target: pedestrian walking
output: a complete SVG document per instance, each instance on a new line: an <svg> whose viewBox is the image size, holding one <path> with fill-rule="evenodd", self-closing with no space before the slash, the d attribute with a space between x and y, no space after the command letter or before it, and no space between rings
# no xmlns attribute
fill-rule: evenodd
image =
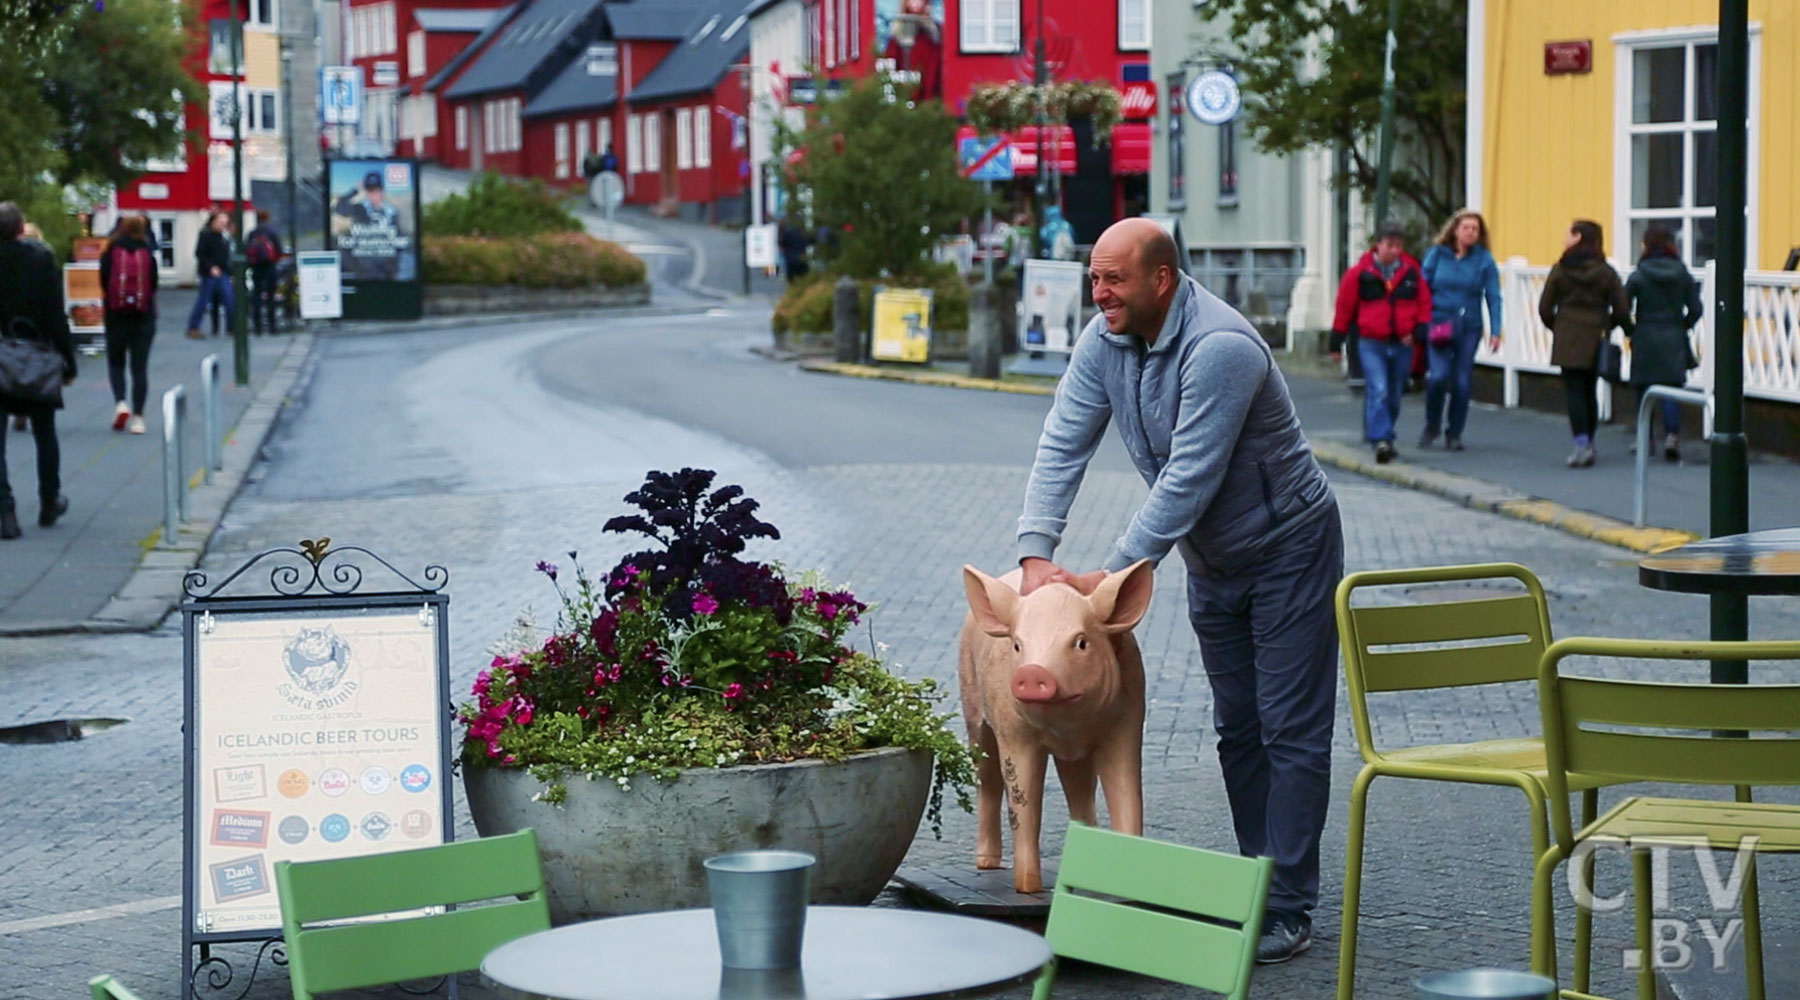
<svg viewBox="0 0 1800 1000"><path fill-rule="evenodd" d="M25 223L18 204L0 201L0 329L10 336L49 344L62 358L62 385L73 384L77 371L76 355L64 305L62 278L54 256L40 244L22 239ZM0 412L26 416L34 439L40 502L39 526L50 527L68 508L68 499L61 493L59 445L54 424L55 411L63 406L60 397L48 403L0 396ZM0 433L0 539L16 539L22 534L6 465L6 436Z"/></svg>
<svg viewBox="0 0 1800 1000"><path fill-rule="evenodd" d="M251 315L255 334L262 335L265 331L271 334L278 332L278 265L286 255L279 233L270 222L270 213L266 210L258 210L256 214L257 224L248 235L245 242L246 260L250 268L253 285Z"/></svg>
<svg viewBox="0 0 1800 1000"><path fill-rule="evenodd" d="M147 395L147 362L156 322L155 298L158 285L158 265L146 236L147 230L143 217L134 215L123 218L100 258L104 311L105 341L109 381L116 404L111 429L140 435L147 431L143 416ZM127 403L127 366L130 374L130 395Z"/></svg>
<svg viewBox="0 0 1800 1000"><path fill-rule="evenodd" d="M814 241L812 236L792 214L783 217L778 226L777 242L787 280L790 284L806 276L810 270L807 254L808 249Z"/></svg>
<svg viewBox="0 0 1800 1000"><path fill-rule="evenodd" d="M1598 355L1613 326L1624 326L1629 337L1631 331L1628 306L1622 282L1604 256L1602 225L1590 220L1575 220L1568 234L1563 255L1550 271L1538 304L1539 317L1553 333L1551 363L1561 368L1574 446L1565 464L1577 468L1591 467L1596 461L1595 436L1598 419Z"/></svg>
<svg viewBox="0 0 1800 1000"><path fill-rule="evenodd" d="M41 231L37 225L29 221L24 221L20 237L21 241L41 249L47 253L53 253L43 238ZM22 432L28 432L31 426L29 419L23 412L12 416L10 425L14 431Z"/></svg>
<svg viewBox="0 0 1800 1000"><path fill-rule="evenodd" d="M601 171L619 172L619 159L610 143L606 148L605 152L601 158Z"/></svg>
<svg viewBox="0 0 1800 1000"><path fill-rule="evenodd" d="M1625 284L1626 295L1633 308L1628 335L1631 345L1631 384L1638 390L1639 403L1650 385L1681 386L1686 384L1687 372L1698 365L1688 335L1704 314L1700 285L1681 261L1673 233L1663 225L1650 225L1643 235L1640 262ZM1680 406L1677 400L1665 398L1660 401L1663 426L1663 457L1670 462L1680 461Z"/></svg>
<svg viewBox="0 0 1800 1000"><path fill-rule="evenodd" d="M1057 581L1090 593L1106 572L1179 551L1186 568L1189 612L1213 695L1218 751L1240 852L1274 858L1275 867L1257 961L1283 962L1310 947L1319 886L1319 841L1327 811L1337 678L1337 639L1332 596L1343 571L1343 538L1336 500L1304 437L1284 380L1262 335L1242 315L1181 272L1175 241L1153 221L1132 217L1108 227L1092 250L1089 274L1099 315L1079 339L1043 427L1020 518L1018 539L1023 593ZM1151 490L1097 572L1074 575L1051 561L1088 463L1113 417L1130 459Z"/></svg>
<svg viewBox="0 0 1800 1000"><path fill-rule="evenodd" d="M187 323L187 337L197 339L203 338L200 326L201 319L210 311L212 337L221 334L221 307L227 324L232 316L233 302L231 263L230 218L228 212L216 211L209 216L209 220L196 242L195 252L199 289Z"/></svg>
<svg viewBox="0 0 1800 1000"><path fill-rule="evenodd" d="M1426 254L1422 266L1431 303L1431 320L1426 339L1429 356L1424 429L1418 444L1428 449L1444 429L1447 449L1461 452L1471 396L1474 360L1482 338L1482 303L1486 304L1491 350L1498 350L1503 328L1503 310L1498 268L1488 245L1487 227L1481 213L1466 208L1452 216ZM1448 422L1443 420L1448 402Z"/></svg>
<svg viewBox="0 0 1800 1000"><path fill-rule="evenodd" d="M1394 441L1415 338L1423 338L1432 312L1431 294L1417 261L1405 252L1405 233L1398 223L1388 222L1380 228L1375 246L1345 272L1339 287L1331 341L1333 353L1341 351L1346 338L1355 337L1354 348L1359 354L1365 385L1365 435L1374 448L1376 462L1384 464L1399 456Z"/></svg>

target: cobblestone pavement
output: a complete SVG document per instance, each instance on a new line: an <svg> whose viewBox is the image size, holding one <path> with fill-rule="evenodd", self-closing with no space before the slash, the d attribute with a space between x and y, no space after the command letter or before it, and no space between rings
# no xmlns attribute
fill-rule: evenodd
<svg viewBox="0 0 1800 1000"><path fill-rule="evenodd" d="M702 321L616 320L594 331L547 326L323 341L261 468L229 510L204 567L226 572L260 549L321 535L374 548L403 570L439 561L450 567L453 687L464 692L484 652L528 603L547 613L552 603L533 562L577 548L588 567L608 567L624 545L598 529L649 467L708 466L747 488L785 537L759 552L795 567L815 566L879 603L869 633L906 674L953 680L955 634L965 608L956 570L966 561L995 569L1008 564L1029 449L1002 464L932 413L971 406L1028 440L1042 414L1011 398L911 387L910 423L932 448L933 461L888 462L883 454L819 465L776 461L756 443L757 422L720 400L715 421L621 408L603 379L580 405L543 393L534 360L584 351L644 366L661 352L698 372L731 364L747 398L774 391L793 412L808 413L844 383L770 363L744 367L739 348L754 332L754 316L724 315ZM50 1000L78 995L88 975L106 970L151 999L179 996L181 634L172 625L150 635L5 640L0 667L8 694L0 725L61 717L124 716L130 723L74 744L0 747L0 791L9 805L0 851L0 997ZM1369 834L1359 997L1411 997L1411 979L1428 970L1525 962L1528 927L1528 841L1522 804L1508 792L1393 781L1375 785ZM1558 634L1704 635L1706 602L1640 589L1630 553L1344 475L1336 476L1351 569L1498 560L1524 562L1544 578ZM1145 764L1148 834L1184 843L1231 848L1230 825L1210 735L1210 696L1181 604L1181 573L1171 561L1159 577L1155 602L1139 633L1150 677ZM1375 714L1378 739L1393 743L1526 734L1539 728L1532 690L1517 685L1382 701ZM1347 790L1359 761L1341 700L1317 948L1290 964L1258 970L1255 996L1326 997L1333 990ZM1096 564L1145 490L1135 476L1105 459L1084 484L1063 558L1073 566ZM1191 997L1192 990L1080 967L1064 976L1058 997ZM952 814L941 842L922 831L911 861L955 866L969 862L972 819ZM1793 867L1772 863L1761 869L1771 934L1792 934ZM1630 932L1627 920L1604 916L1601 987L1628 992L1617 949ZM1761 599L1751 608L1754 633L1800 635L1800 607ZM1692 865L1676 863L1676 900L1692 899ZM258 982L251 998L286 996L284 975ZM819 414L820 433L855 434L859 425ZM459 834L474 835L458 795ZM1045 843L1059 843L1062 824L1049 822ZM1623 886L1623 863L1613 863L1610 882Z"/></svg>

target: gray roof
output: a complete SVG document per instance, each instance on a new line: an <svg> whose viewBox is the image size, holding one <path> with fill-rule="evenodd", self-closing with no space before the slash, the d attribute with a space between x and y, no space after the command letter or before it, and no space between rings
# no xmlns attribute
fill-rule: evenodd
<svg viewBox="0 0 1800 1000"><path fill-rule="evenodd" d="M597 34L597 14L603 0L536 0L511 19L469 68L444 94L453 100L501 91L523 90L529 92L548 82L547 77L563 67L561 59L570 57Z"/></svg>
<svg viewBox="0 0 1800 1000"><path fill-rule="evenodd" d="M583 53L577 55L552 82L534 97L523 109L522 116L527 118L601 109L612 106L617 100L617 76L593 76L588 73L588 57Z"/></svg>
<svg viewBox="0 0 1800 1000"><path fill-rule="evenodd" d="M461 50L458 54L427 81L425 89L434 93L483 50L483 46L506 25L511 18L525 6L528 0L518 2L493 12L493 17L481 31L479 35Z"/></svg>
<svg viewBox="0 0 1800 1000"><path fill-rule="evenodd" d="M684 38L697 15L713 6L708 0L608 0L606 11L612 30L612 37L621 40L676 40Z"/></svg>
<svg viewBox="0 0 1800 1000"><path fill-rule="evenodd" d="M631 103L672 98L711 90L735 62L741 61L747 56L750 38L747 12L756 0L711 0L703 6L681 41L630 94Z"/></svg>
<svg viewBox="0 0 1800 1000"><path fill-rule="evenodd" d="M427 32L463 32L476 33L481 31L504 13L504 8L498 9L419 9L414 11L414 16L421 29Z"/></svg>

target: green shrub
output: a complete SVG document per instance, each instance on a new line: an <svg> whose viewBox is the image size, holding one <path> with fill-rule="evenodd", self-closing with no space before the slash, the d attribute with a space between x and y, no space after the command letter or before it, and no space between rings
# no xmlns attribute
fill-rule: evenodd
<svg viewBox="0 0 1800 1000"><path fill-rule="evenodd" d="M562 206L562 195L537 180L512 180L488 171L479 176L464 193L453 195L424 207L423 229L427 237L458 236L515 237L548 233L579 232L583 228L579 220Z"/></svg>
<svg viewBox="0 0 1800 1000"><path fill-rule="evenodd" d="M644 283L646 271L642 261L615 243L595 239L585 233L559 233L538 236L498 239L464 236L431 237L422 242L423 277L427 283L490 285L516 284L533 288L621 287Z"/></svg>

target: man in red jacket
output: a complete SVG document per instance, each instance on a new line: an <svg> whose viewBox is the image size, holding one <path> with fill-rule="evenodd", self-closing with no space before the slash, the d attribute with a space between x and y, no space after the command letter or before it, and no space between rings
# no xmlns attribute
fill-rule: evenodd
<svg viewBox="0 0 1800 1000"><path fill-rule="evenodd" d="M1398 456L1393 442L1415 338L1424 338L1431 315L1430 293L1418 262L1404 251L1405 233L1398 223L1388 222L1380 228L1376 245L1345 273L1338 292L1331 344L1333 356L1341 354L1345 340L1354 334L1365 383L1365 431L1378 463L1386 463Z"/></svg>

